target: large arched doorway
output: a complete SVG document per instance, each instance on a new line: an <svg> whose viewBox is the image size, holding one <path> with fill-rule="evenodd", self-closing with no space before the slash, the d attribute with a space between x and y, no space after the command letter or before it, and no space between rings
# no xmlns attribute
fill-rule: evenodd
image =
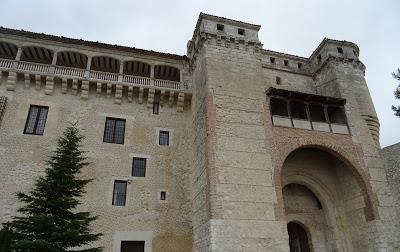
<svg viewBox="0 0 400 252"><path fill-rule="evenodd" d="M281 170L281 180L284 211L287 223L301 223L306 226L309 235L307 244L312 251L368 251L368 231L369 227L368 218L368 198L365 198L365 188L353 167L325 150L307 147L294 150L286 159Z"/></svg>
<svg viewBox="0 0 400 252"><path fill-rule="evenodd" d="M310 252L309 239L307 232L301 225L297 223L292 221L287 224L287 228L289 236L289 240L290 252Z"/></svg>

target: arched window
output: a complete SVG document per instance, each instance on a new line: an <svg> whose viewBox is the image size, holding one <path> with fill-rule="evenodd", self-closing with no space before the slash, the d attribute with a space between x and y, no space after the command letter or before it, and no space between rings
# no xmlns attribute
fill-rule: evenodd
<svg viewBox="0 0 400 252"><path fill-rule="evenodd" d="M91 66L91 70L106 72L115 73L119 73L120 61L116 59L106 56L97 56L92 58Z"/></svg>
<svg viewBox="0 0 400 252"><path fill-rule="evenodd" d="M138 61L127 61L125 62L124 63L123 74L129 75L146 77L150 77L150 73L151 69L150 65L146 63Z"/></svg>
<svg viewBox="0 0 400 252"><path fill-rule="evenodd" d="M63 52L58 52L56 65L61 66L77 68L86 69L88 57L85 55L81 53L70 51L61 51Z"/></svg>
<svg viewBox="0 0 400 252"><path fill-rule="evenodd" d="M40 47L30 46L28 47L24 47L22 51L21 59L19 60L23 61L39 63L46 64L51 64L52 62L53 56L53 52L50 50L46 48Z"/></svg>
<svg viewBox="0 0 400 252"><path fill-rule="evenodd" d="M0 42L0 58L6 59L10 59L14 60L16 58L17 50L18 50L17 46L11 43L5 42Z"/></svg>
<svg viewBox="0 0 400 252"><path fill-rule="evenodd" d="M158 65L154 67L154 77L157 79L167 80L176 81L180 81L180 70L174 67L165 65Z"/></svg>

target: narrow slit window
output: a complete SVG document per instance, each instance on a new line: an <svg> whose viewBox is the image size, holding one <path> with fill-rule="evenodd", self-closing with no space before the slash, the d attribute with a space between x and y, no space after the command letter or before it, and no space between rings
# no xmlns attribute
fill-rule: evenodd
<svg viewBox="0 0 400 252"><path fill-rule="evenodd" d="M324 112L324 108L322 105L318 104L311 104L310 103L309 108L311 119L312 121L317 122L326 122L325 114Z"/></svg>
<svg viewBox="0 0 400 252"><path fill-rule="evenodd" d="M300 69L302 68L302 63L298 63L297 65L299 70Z"/></svg>
<svg viewBox="0 0 400 252"><path fill-rule="evenodd" d="M166 200L166 192L165 191L161 191L160 194L160 200Z"/></svg>
<svg viewBox="0 0 400 252"><path fill-rule="evenodd" d="M320 54L319 56L318 54L317 59L318 64L320 64L322 60L322 58Z"/></svg>
<svg viewBox="0 0 400 252"><path fill-rule="evenodd" d="M290 65L289 64L288 60L284 60L284 65L286 66Z"/></svg>
<svg viewBox="0 0 400 252"><path fill-rule="evenodd" d="M337 47L337 49L338 53L343 54L343 48L341 47Z"/></svg>
<svg viewBox="0 0 400 252"><path fill-rule="evenodd" d="M274 64L275 62L275 58L274 57L270 57L270 63Z"/></svg>
<svg viewBox="0 0 400 252"><path fill-rule="evenodd" d="M24 130L24 134L41 135L43 135L48 113L49 107L43 106L31 105L29 111Z"/></svg>
<svg viewBox="0 0 400 252"><path fill-rule="evenodd" d="M330 122L330 123L339 124L343 124L343 125L347 124L347 122L343 107L329 106L328 105L327 111Z"/></svg>
<svg viewBox="0 0 400 252"><path fill-rule="evenodd" d="M146 158L140 158L134 157L133 159L132 172L132 176L137 177L145 177L146 171Z"/></svg>
<svg viewBox="0 0 400 252"><path fill-rule="evenodd" d="M245 30L244 29L240 29L239 27L238 32L239 35L244 35L245 34Z"/></svg>
<svg viewBox="0 0 400 252"><path fill-rule="evenodd" d="M271 112L273 116L277 116L288 117L287 105L287 101L282 99L274 98L270 98L270 100Z"/></svg>
<svg viewBox="0 0 400 252"><path fill-rule="evenodd" d="M106 120L104 133L103 142L110 143L122 144L124 143L125 125L126 121L125 119L111 118L107 117Z"/></svg>
<svg viewBox="0 0 400 252"><path fill-rule="evenodd" d="M126 181L116 180L114 183L113 196L112 205L121 206L125 206L126 202L126 195L127 183Z"/></svg>
<svg viewBox="0 0 400 252"><path fill-rule="evenodd" d="M159 103L155 102L154 104L153 102L153 114L154 114L158 115L159 113Z"/></svg>
<svg viewBox="0 0 400 252"><path fill-rule="evenodd" d="M307 116L305 104L302 102L295 101L291 101L290 104L290 109L292 118L295 119L307 120L308 119Z"/></svg>
<svg viewBox="0 0 400 252"><path fill-rule="evenodd" d="M161 145L168 146L169 144L169 132L167 131L160 131L159 134L159 145Z"/></svg>

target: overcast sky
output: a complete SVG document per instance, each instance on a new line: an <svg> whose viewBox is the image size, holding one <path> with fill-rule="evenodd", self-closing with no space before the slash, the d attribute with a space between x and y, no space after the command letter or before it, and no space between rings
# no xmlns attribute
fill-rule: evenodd
<svg viewBox="0 0 400 252"><path fill-rule="evenodd" d="M342 0L329 1L313 0L309 1L289 0L272 1L264 0L196 0L143 0L139 1L103 0L42 0L0 0L0 26L69 37L135 47L179 54L186 54L186 43L191 37L198 15L202 12L261 25L259 36L264 48L287 53L308 57L324 37L355 42L360 48L360 58L366 66L366 78L377 111L381 126L381 146L385 146L400 142L400 119L395 117L390 109L391 105L400 103L394 99L393 93L397 82L391 77L391 73L400 66L400 0L354 0L350 1Z"/></svg>

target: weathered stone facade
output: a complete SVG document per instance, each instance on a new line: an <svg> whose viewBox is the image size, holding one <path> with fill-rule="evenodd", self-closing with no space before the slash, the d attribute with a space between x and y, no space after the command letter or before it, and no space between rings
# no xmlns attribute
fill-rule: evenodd
<svg viewBox="0 0 400 252"><path fill-rule="evenodd" d="M10 218L20 204L15 197L17 190L28 191L37 177L43 174L46 157L55 146L55 139L69 123L77 122L84 135L90 163L81 176L95 179L88 187L81 207L99 216L92 229L105 234L98 243L108 251L120 251L121 241L144 241L144 251L289 251L290 246L305 246L304 241L288 235L288 223L298 224L307 238L310 251L398 251L400 247L397 181L398 155L390 155L379 147L379 124L364 76L365 66L358 60L359 48L351 42L324 39L309 59L263 49L258 37L259 26L201 13L192 38L188 43L187 56L182 56L0 28L0 66L1 72L0 98L0 214L2 223ZM30 105L47 106L48 112L43 135L24 134ZM103 141L106 117L125 119L124 144L107 143ZM124 206L114 205L114 181L126 181ZM132 176L132 157L146 158L146 172L144 177ZM169 146L159 145L160 130L169 133ZM385 169L392 174L388 182ZM161 192L165 192L166 199L160 198Z"/></svg>

